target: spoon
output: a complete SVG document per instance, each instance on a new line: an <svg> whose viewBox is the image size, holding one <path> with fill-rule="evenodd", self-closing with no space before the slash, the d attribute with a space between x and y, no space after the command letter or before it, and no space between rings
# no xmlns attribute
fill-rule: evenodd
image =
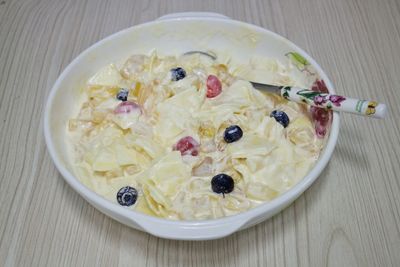
<svg viewBox="0 0 400 267"><path fill-rule="evenodd" d="M387 108L385 104L379 103L375 101L367 100L362 100L338 95L315 91L303 88L288 86L279 86L249 81L255 89L262 91L280 95L289 101L293 101L299 103L304 103L313 106L337 111L350 113L377 118L384 118L387 112ZM200 54L207 56L216 61L217 57L206 52L200 51L188 51L182 55Z"/></svg>

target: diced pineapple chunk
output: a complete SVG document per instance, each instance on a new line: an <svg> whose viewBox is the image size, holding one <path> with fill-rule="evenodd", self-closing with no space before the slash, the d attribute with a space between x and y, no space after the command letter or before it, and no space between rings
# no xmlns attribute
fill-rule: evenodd
<svg viewBox="0 0 400 267"><path fill-rule="evenodd" d="M137 155L136 157L137 152L133 149L130 149L122 145L118 144L114 146L115 148L114 152L115 150L116 159L119 165L123 166L137 163Z"/></svg>
<svg viewBox="0 0 400 267"><path fill-rule="evenodd" d="M120 127L123 129L127 129L137 122L141 114L140 108L136 110L129 112L131 113L118 114L114 114L112 118L113 122L114 122Z"/></svg>
<svg viewBox="0 0 400 267"><path fill-rule="evenodd" d="M144 86L143 88L140 82L136 82L134 88L131 89L129 94L130 96L132 95L136 97L140 96L139 95L140 90L144 88Z"/></svg>
<svg viewBox="0 0 400 267"><path fill-rule="evenodd" d="M94 150L88 150L84 155L84 159L87 163L92 164L94 163L96 156L95 152L96 153L97 152L96 149L92 149Z"/></svg>
<svg viewBox="0 0 400 267"><path fill-rule="evenodd" d="M277 191L262 183L258 182L252 182L247 185L247 189L246 191L247 197L257 200L266 201L271 200L275 198L279 195L279 191Z"/></svg>
<svg viewBox="0 0 400 267"><path fill-rule="evenodd" d="M207 122L202 122L199 127L199 134L201 137L208 138L213 138L215 135L215 129L211 121L205 121Z"/></svg>
<svg viewBox="0 0 400 267"><path fill-rule="evenodd" d="M135 147L144 151L153 159L158 157L162 154L164 149L151 138L149 137L142 136L138 136L134 142L133 143Z"/></svg>
<svg viewBox="0 0 400 267"><path fill-rule="evenodd" d="M191 171L190 167L186 165L183 161L179 151L173 151L168 154L164 157L152 167L151 172L151 178L157 186L158 189L164 194L168 196L172 196L176 194L178 187L184 180L188 179L191 175Z"/></svg>
<svg viewBox="0 0 400 267"><path fill-rule="evenodd" d="M244 135L243 138L236 142L229 145L228 148L228 153L230 153L233 158L246 158L250 156L261 155L265 156L272 151L276 146L269 142L267 138L256 135Z"/></svg>
<svg viewBox="0 0 400 267"><path fill-rule="evenodd" d="M289 125L288 130L288 136L290 141L295 144L307 144L311 143L314 139L314 129L312 124L310 120L306 117L300 117L296 119Z"/></svg>
<svg viewBox="0 0 400 267"><path fill-rule="evenodd" d="M93 170L96 171L107 171L112 170L119 167L115 154L109 149L101 149L97 155L94 161L93 166Z"/></svg>
<svg viewBox="0 0 400 267"><path fill-rule="evenodd" d="M126 87L126 83L123 79L118 70L114 64L111 64L99 70L94 76L89 79L88 84L94 86L100 86L121 87Z"/></svg>

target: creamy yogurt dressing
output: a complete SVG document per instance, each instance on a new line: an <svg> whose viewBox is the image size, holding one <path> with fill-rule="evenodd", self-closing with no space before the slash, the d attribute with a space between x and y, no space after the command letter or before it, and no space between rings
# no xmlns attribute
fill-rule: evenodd
<svg viewBox="0 0 400 267"><path fill-rule="evenodd" d="M72 158L77 176L89 189L118 204L116 196L121 188L128 186L135 188L138 192L137 201L130 208L150 215L178 220L190 220L209 219L231 215L244 211L275 198L292 187L305 176L315 163L322 148L323 141L315 136L313 124L305 106L289 102L282 98L254 90L249 82L236 78L252 76L253 81L259 76L267 77L270 83L285 85L298 85L290 76L290 68L272 59L256 59L245 65L231 67L229 62L219 62L198 54L176 57L159 57L154 52L150 56L136 55L130 57L120 69L112 64L98 71L88 82L85 91L87 98L78 115L69 121L70 144L73 149ZM211 179L220 172L231 176L234 181L234 190L227 194L216 194L211 187ZM199 144L196 153L184 153L176 149L177 142L188 135ZM227 143L223 137L225 129L232 125L238 125L243 131L243 137L232 143ZM210 75L216 76L222 84L222 90L216 97L207 97L207 80ZM290 124L285 128L269 115L274 110L284 111L290 118ZM178 67L184 69L187 75L178 81L171 80L171 69ZM129 91L126 101L118 100L116 96L123 87Z"/></svg>

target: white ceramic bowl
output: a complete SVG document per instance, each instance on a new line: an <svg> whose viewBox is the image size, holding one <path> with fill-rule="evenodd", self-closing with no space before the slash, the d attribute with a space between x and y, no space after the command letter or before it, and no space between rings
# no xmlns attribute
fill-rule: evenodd
<svg viewBox="0 0 400 267"><path fill-rule="evenodd" d="M122 223L137 229L142 230L159 237L184 240L203 240L220 238L261 222L269 218L289 205L313 183L327 164L333 152L337 140L339 128L339 115L334 113L328 141L317 163L304 179L287 192L272 201L245 212L236 215L213 220L195 221L173 221L154 217L133 211L110 202L86 187L74 176L67 154L66 142L67 122L78 111L77 103L80 98L79 91L90 76L103 66L113 62L120 61L135 53L147 53L154 48L162 54L178 54L192 50L206 50L210 49L228 51L232 56L233 60L246 61L253 55L258 55L285 60L284 55L289 51L295 51L308 60L325 82L330 92L334 92L333 87L327 76L315 61L301 49L286 39L274 33L259 27L230 19L222 15L214 13L178 13L165 16L155 21L135 26L116 33L98 42L83 52L69 64L57 80L49 95L44 116L44 126L45 138L49 152L56 166L67 182L86 200L102 212Z"/></svg>

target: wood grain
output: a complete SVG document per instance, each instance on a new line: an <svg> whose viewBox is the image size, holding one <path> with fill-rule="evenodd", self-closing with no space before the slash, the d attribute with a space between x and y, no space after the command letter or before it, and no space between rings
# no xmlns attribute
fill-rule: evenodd
<svg viewBox="0 0 400 267"><path fill-rule="evenodd" d="M400 187L399 183L400 163L400 126L398 122L400 95L400 2L396 0L333 0L315 1L311 0L207 1L185 0L161 1L102 1L0 0L0 266L257 266L400 266ZM75 56L95 42L121 29L157 18L161 15L179 11L214 11L270 29L288 38L310 53L326 71L340 93L351 96L373 98L388 104L391 116L384 120L375 120L352 116L343 116L340 137L332 160L315 184L292 205L268 221L220 240L204 242L190 242L163 240L121 225L94 209L69 187L56 170L45 147L42 127L43 107L50 88L60 73Z"/></svg>

